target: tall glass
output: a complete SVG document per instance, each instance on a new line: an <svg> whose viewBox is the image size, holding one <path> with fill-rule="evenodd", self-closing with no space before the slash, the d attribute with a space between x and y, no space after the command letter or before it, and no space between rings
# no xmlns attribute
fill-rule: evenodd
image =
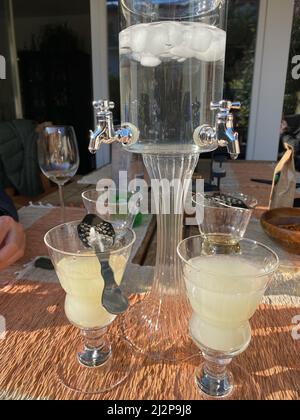
<svg viewBox="0 0 300 420"><path fill-rule="evenodd" d="M209 256L202 236L195 236L181 242L178 247L178 253L182 261L188 297L192 307L193 313L190 323L190 333L192 338L201 351L205 360L204 364L196 371L196 382L199 388L205 396L220 398L229 396L234 391L234 381L240 381L239 374L235 374L235 379L227 369L233 358L245 351L251 342L251 328L249 323L263 297L266 289L279 265L279 259L273 251L264 245L248 239L242 239L239 243L239 251L232 249L230 253L219 249L213 251ZM251 387L252 381L248 380L239 387L240 394L249 395L247 387ZM253 389L252 398L258 390ZM231 368L235 373L235 366Z"/></svg>
<svg viewBox="0 0 300 420"><path fill-rule="evenodd" d="M63 187L68 181L74 177L79 167L79 154L75 131L73 127L69 126L45 126L39 136L38 143L38 157L40 168L45 176L58 185L61 210L61 221L65 222L65 207L63 193Z"/></svg>
<svg viewBox="0 0 300 420"><path fill-rule="evenodd" d="M102 304L102 295L104 287L104 281L102 277L100 261L108 261L114 273L116 282L120 285L135 239L135 233L130 229L126 229L118 239L115 245L111 250L97 254L91 249L86 249L78 237L77 228L79 221L59 225L45 234L45 240L49 253L62 287L66 293L65 312L68 319L73 325L81 330L83 344L75 343L75 347L70 341L59 369L60 380L69 388L86 393L98 393L107 391L118 385L126 379L130 372L133 358L132 352L126 342L115 336L111 337L107 334L107 327L115 320L116 316L108 313ZM76 359L73 355L78 344L79 348Z"/></svg>
<svg viewBox="0 0 300 420"><path fill-rule="evenodd" d="M182 238L183 211L176 212L179 203L183 203L190 180L199 158L199 153L216 149L218 144L212 139L209 144L204 144L198 136L200 125L205 124L213 124L215 117L211 110L211 102L222 100L226 37L227 0L161 0L120 0L121 9L122 29L120 38L121 123L129 122L138 128L140 132L139 140L133 145L126 147L128 151L142 153L145 165L151 178L157 181L179 182L182 186L180 193L176 193L172 187L169 194L164 194L163 186L156 201L157 225L157 252L153 286L150 295L141 303L132 308L125 319L124 330L126 337L135 348L153 358L174 361L184 360L192 356L195 350L188 337L188 327L189 307L185 292L182 272L176 250L178 244ZM170 205L170 211L167 215L165 210Z"/></svg>

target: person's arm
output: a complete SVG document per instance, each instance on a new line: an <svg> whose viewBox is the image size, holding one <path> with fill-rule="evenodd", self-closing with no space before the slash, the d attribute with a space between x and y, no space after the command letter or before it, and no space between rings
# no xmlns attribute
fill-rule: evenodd
<svg viewBox="0 0 300 420"><path fill-rule="evenodd" d="M13 202L9 196L1 189L0 190L0 216L10 216L16 221L18 221L18 214Z"/></svg>
<svg viewBox="0 0 300 420"><path fill-rule="evenodd" d="M24 256L25 246L25 235L23 227L18 221L18 215L15 207L11 199L6 195L4 191L0 189L0 270L3 270Z"/></svg>

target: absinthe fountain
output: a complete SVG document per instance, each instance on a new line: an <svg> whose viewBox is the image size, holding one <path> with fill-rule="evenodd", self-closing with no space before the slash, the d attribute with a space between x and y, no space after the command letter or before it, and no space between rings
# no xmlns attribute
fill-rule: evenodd
<svg viewBox="0 0 300 420"><path fill-rule="evenodd" d="M178 212L178 203L184 202L187 187L199 159L199 154L215 150L219 146L226 146L231 157L235 159L239 153L238 135L234 130L231 109L239 108L240 104L222 100L226 43L226 26L227 0L192 0L188 1L168 0L120 0L123 29L120 33L120 76L122 125L115 129L113 125L112 103L107 100L101 100L94 103L97 119L97 130L91 133L90 150L95 153L102 144L109 144L115 141L121 142L128 151L141 154L151 179L158 181L166 180L170 183L180 180L182 187L179 193L172 187L166 196L162 183L156 200L157 226L157 253L152 290L141 302L133 306L124 319L123 330L125 336L137 350L154 359L173 361L185 360L197 352L189 337L188 322L191 313L186 296L181 264L177 255L177 246L182 238L183 226L183 212Z"/></svg>

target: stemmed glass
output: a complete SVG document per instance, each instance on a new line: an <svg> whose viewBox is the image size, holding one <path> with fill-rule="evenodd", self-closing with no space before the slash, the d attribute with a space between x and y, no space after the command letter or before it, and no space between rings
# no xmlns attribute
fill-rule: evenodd
<svg viewBox="0 0 300 420"><path fill-rule="evenodd" d="M251 340L251 328L249 322L256 310L279 264L279 259L273 251L264 245L248 239L240 239L238 251L233 248L227 249L213 249L209 255L203 236L195 236L182 241L178 247L178 253L182 261L188 297L192 307L193 313L190 323L190 333L192 338L201 351L205 360L204 364L196 371L196 384L205 396L216 398L228 397L234 389L234 382L241 380L241 370L232 365L233 376L227 369L233 358L246 350ZM255 396L257 390L250 378L240 385L239 394ZM248 390L252 385L254 390Z"/></svg>
<svg viewBox="0 0 300 420"><path fill-rule="evenodd" d="M45 176L58 185L61 209L62 213L62 222L65 222L65 209L63 193L63 187L71 178L75 176L79 166L79 153L74 128L70 126L46 126L39 135L38 144L38 157L40 168Z"/></svg>
<svg viewBox="0 0 300 420"><path fill-rule="evenodd" d="M52 229L45 236L45 241L52 261L61 284L66 293L65 312L68 319L72 324L81 330L84 344L75 343L75 347L69 339L67 351L62 353L63 360L59 366L59 376L64 385L73 390L93 394L110 390L125 380L130 373L133 362L133 355L130 347L125 340L118 338L115 333L111 338L107 333L107 327L115 320L116 316L107 312L102 303L102 297L104 282L101 273L101 266L99 261L108 261L114 273L116 282L120 285L136 237L134 231L128 229L122 230L122 235L118 235L114 246L110 249L98 254L93 250L85 248L78 236L77 229L79 221L62 224ZM74 356L78 347L77 360Z"/></svg>

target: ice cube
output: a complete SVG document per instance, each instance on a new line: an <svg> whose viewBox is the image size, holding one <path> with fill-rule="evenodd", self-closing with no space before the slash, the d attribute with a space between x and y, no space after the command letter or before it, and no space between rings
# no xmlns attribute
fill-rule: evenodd
<svg viewBox="0 0 300 420"><path fill-rule="evenodd" d="M156 67L161 64L161 60L157 57L149 53L144 53L146 54L142 54L141 59L141 65L145 67Z"/></svg>
<svg viewBox="0 0 300 420"><path fill-rule="evenodd" d="M168 25L168 29L169 43L171 47L174 47L180 45L183 41L183 35L182 26L180 23L170 22Z"/></svg>
<svg viewBox="0 0 300 420"><path fill-rule="evenodd" d="M158 58L162 61L167 62L173 59L173 55L169 52L164 53L160 54Z"/></svg>
<svg viewBox="0 0 300 420"><path fill-rule="evenodd" d="M225 58L226 44L226 34L225 32L223 33L219 33L215 35L209 48L206 52L200 53L200 52L196 54L196 58L203 61L210 62L215 62L221 60Z"/></svg>
<svg viewBox="0 0 300 420"><path fill-rule="evenodd" d="M210 46L213 39L213 34L211 30L207 27L206 26L200 27L200 24L199 27L195 27L192 34L191 47L193 49L197 51L198 52L203 52L207 51Z"/></svg>
<svg viewBox="0 0 300 420"><path fill-rule="evenodd" d="M160 59L169 59L173 58L173 54L171 52L167 51L168 52L161 53L159 56Z"/></svg>
<svg viewBox="0 0 300 420"><path fill-rule="evenodd" d="M124 55L132 53L131 52L131 50L127 47L122 47L124 48L120 48L120 55Z"/></svg>
<svg viewBox="0 0 300 420"><path fill-rule="evenodd" d="M169 35L166 27L165 24L157 24L159 25L154 25L151 27L151 31L149 31L149 34L147 42L147 51L148 51L153 55L158 56L163 53L164 53L169 50L171 46L169 42Z"/></svg>
<svg viewBox="0 0 300 420"><path fill-rule="evenodd" d="M191 27L190 29L186 30L184 30L183 35L183 44L186 47L191 49L192 48L193 36L193 31Z"/></svg>
<svg viewBox="0 0 300 420"><path fill-rule="evenodd" d="M144 25L136 25L138 26L133 26L130 31L130 45L133 52L137 53L141 53L145 51L147 47L148 30L146 26Z"/></svg>
<svg viewBox="0 0 300 420"><path fill-rule="evenodd" d="M183 43L179 46L177 46L171 49L170 52L174 55L172 56L176 56L176 58L191 58L195 55L195 51L194 51L187 46L185 45L187 44Z"/></svg>
<svg viewBox="0 0 300 420"><path fill-rule="evenodd" d="M133 60L140 62L142 57L141 58L141 54L136 53L132 53L132 55L131 55Z"/></svg>
<svg viewBox="0 0 300 420"><path fill-rule="evenodd" d="M129 32L125 30L126 31L122 31L119 36L119 41L120 49L123 48L130 48L131 43L130 42L130 36Z"/></svg>

